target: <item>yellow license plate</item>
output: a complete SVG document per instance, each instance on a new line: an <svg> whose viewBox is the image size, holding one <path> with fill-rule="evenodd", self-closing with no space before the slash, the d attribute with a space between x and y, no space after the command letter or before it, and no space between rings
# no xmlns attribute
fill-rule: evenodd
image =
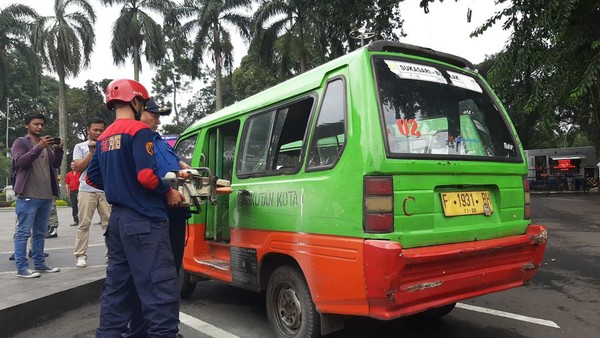
<svg viewBox="0 0 600 338"><path fill-rule="evenodd" d="M441 199L445 216L451 216L470 215L481 214L490 215L493 211L493 207L489 191L472 191L470 192L445 192L441 193Z"/></svg>

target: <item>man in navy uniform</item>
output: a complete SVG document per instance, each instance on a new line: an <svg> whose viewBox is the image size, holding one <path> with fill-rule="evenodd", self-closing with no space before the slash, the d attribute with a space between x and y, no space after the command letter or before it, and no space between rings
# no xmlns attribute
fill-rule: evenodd
<svg viewBox="0 0 600 338"><path fill-rule="evenodd" d="M147 124L154 133L154 140L155 160L159 177L164 177L168 172L177 171L181 169L188 169L191 167L179 158L175 151L162 137L157 131L160 124L160 116L170 115L171 109L166 107L162 107L157 104L154 99L150 98L147 102L141 117L141 121ZM167 207L169 222L169 229L170 239L176 266L178 273L181 267L185 241L185 228L187 219L191 216L190 208L174 207Z"/></svg>
<svg viewBox="0 0 600 338"><path fill-rule="evenodd" d="M106 280L101 299L100 322L95 337L121 337L122 332L128 332L128 324L134 311L140 307L147 326L146 337L177 337L179 318L179 301L177 275L169 238L166 205L173 206L183 202L183 196L160 179L155 170L153 131L144 123L139 121L145 104L149 97L146 88L137 81L126 79L119 79L111 82L106 89L106 106L115 111L116 119L97 140L97 148L90 162L86 179L88 184L105 191L107 201L113 205L106 235L106 243L108 250L108 264Z"/></svg>

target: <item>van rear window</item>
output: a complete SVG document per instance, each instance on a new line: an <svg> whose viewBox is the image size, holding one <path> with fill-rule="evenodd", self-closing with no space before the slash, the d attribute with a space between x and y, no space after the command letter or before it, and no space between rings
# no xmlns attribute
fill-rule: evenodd
<svg viewBox="0 0 600 338"><path fill-rule="evenodd" d="M378 91L380 108L385 126L384 130L388 153L391 157L422 156L430 158L458 157L471 158L518 158L519 154L515 139L501 112L479 82L472 76L434 64L418 63L401 59L373 58Z"/></svg>

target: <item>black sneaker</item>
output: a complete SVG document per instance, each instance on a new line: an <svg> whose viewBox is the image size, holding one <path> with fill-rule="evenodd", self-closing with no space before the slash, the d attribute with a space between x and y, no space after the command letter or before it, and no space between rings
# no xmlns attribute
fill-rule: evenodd
<svg viewBox="0 0 600 338"><path fill-rule="evenodd" d="M10 262L11 261L14 261L15 260L14 251L9 257Z"/></svg>

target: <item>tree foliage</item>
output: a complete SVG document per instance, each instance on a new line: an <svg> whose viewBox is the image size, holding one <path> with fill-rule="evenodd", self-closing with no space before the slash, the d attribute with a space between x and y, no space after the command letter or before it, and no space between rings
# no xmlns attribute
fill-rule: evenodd
<svg viewBox="0 0 600 338"><path fill-rule="evenodd" d="M217 0L99 0L103 4L120 10L113 28L112 52L115 63L120 64L132 57L134 65L134 78L138 79L143 54L149 63L158 67L152 83L155 99L174 108L174 125L163 127L166 132L179 133L196 120L219 109L360 47L359 33L372 33L371 39L400 40L405 34L399 5L403 0ZM472 34L477 37L496 24L514 32L504 50L478 65L479 71L491 84L505 105L526 148L536 148L593 143L600 151L600 10L597 0L551 0L547 1L497 0L499 11ZM4 108L6 96L11 98L11 115L21 120L25 111L40 111L60 122L60 136L78 141L85 137L85 120L94 114L110 121L114 117L103 105L103 90L110 79L88 81L83 88L68 88L63 79L77 74L82 67L88 64L94 42L93 27L95 16L88 0L54 0L55 16L40 19L32 9L19 5L10 5L0 11L0 111ZM234 34L241 36L249 50L238 68L234 70L233 50L242 46L234 46ZM185 106L180 103L181 93L190 89L194 79L203 86ZM42 76L34 54L36 50L49 69L58 75L58 81ZM437 0L420 0L419 4L426 13ZM23 131L12 128L11 140ZM49 132L56 133L54 123L50 123Z"/></svg>
<svg viewBox="0 0 600 338"><path fill-rule="evenodd" d="M566 140L583 132L600 151L600 19L600 7L597 0L570 0L534 1L514 0L504 9L498 12L474 32L472 36L478 36L494 25L501 24L504 29L511 29L513 33L507 46L498 56L489 74L490 81L508 104L509 111L516 123L521 125L519 132L526 146L530 148L549 144L548 140L555 140L554 144L566 144L560 140ZM498 0L499 5L507 0Z"/></svg>
<svg viewBox="0 0 600 338"><path fill-rule="evenodd" d="M240 100L255 94L265 89L275 85L285 79L291 76L289 73L283 76L282 76L280 72L273 72L270 68L260 61L256 51L252 47L246 56L242 60L239 67L232 73L232 83L233 89L237 96Z"/></svg>
<svg viewBox="0 0 600 338"><path fill-rule="evenodd" d="M118 65L124 64L127 58L132 57L134 68L134 79L139 81L139 73L142 69L141 57L144 56L147 62L154 65L161 65L165 51L165 47L163 42L164 38L161 25L154 20L150 13L154 12L162 15L170 11L174 5L171 1L165 0L100 0L101 3L108 6L118 5L122 5L120 14L113 25L111 47L114 62Z"/></svg>
<svg viewBox="0 0 600 338"><path fill-rule="evenodd" d="M251 0L231 0L227 1L215 0L185 0L184 4L179 13L182 17L191 18L188 22L184 23L181 30L186 36L194 35L192 44L193 48L191 68L191 75L196 78L199 74L199 65L203 59L203 55L208 51L212 52L212 57L215 67L215 94L216 110L223 108L222 79L222 71L223 67L231 74L233 63L231 33L226 29L226 25L236 28L243 38L250 38L250 18L243 13L250 8Z"/></svg>
<svg viewBox="0 0 600 338"><path fill-rule="evenodd" d="M77 76L82 68L88 66L95 42L95 36L93 25L96 19L95 12L88 0L55 0L54 7L54 16L43 17L39 18L33 28L32 45L39 52L46 67L58 75L59 85L58 119L59 127L59 135L64 141L66 147L72 146L66 132L67 123L66 108L66 77ZM65 156L61 165L61 172L67 172L67 160Z"/></svg>
<svg viewBox="0 0 600 338"><path fill-rule="evenodd" d="M292 68L288 65L297 58L299 64L296 72L302 73L309 69L309 60L314 60L318 63L322 63L326 53L326 39L324 35L325 29L316 10L317 0L262 0L254 16L254 41L257 45L260 57L270 63L271 57L274 53L274 46L278 41L284 45L279 60L283 68Z"/></svg>
<svg viewBox="0 0 600 338"><path fill-rule="evenodd" d="M31 25L38 18L38 14L31 8L27 6L19 4L14 4L0 10L0 107L6 106L6 99L9 92L9 82L7 76L11 61L9 54L14 51L13 58L17 55L26 60L35 71L33 81L34 85L38 85L41 73L40 62L35 52L27 42L31 36Z"/></svg>
<svg viewBox="0 0 600 338"><path fill-rule="evenodd" d="M164 62L158 67L152 82L154 94L154 99L163 104L172 106L174 117L173 121L176 125L180 123L179 114L179 105L178 98L181 93L189 92L191 89L191 71L192 67L191 58L191 47L181 30L181 24L177 16L177 9L173 8L166 13L164 30L165 34L165 40L166 54L164 57ZM173 101L169 102L168 97L172 97Z"/></svg>
<svg viewBox="0 0 600 338"><path fill-rule="evenodd" d="M34 71L26 61L11 53L8 57L10 61L7 76L8 80L11 84L9 93L10 97L9 114L9 148L17 137L25 135L24 120L28 113L35 112L44 114L47 119L47 125L44 132L46 135L59 136L58 101L59 83L54 77L42 75L39 86L33 86ZM88 121L94 117L100 117L110 124L114 119L114 113L106 109L102 93L105 87L113 79L105 79L98 82L89 81L81 88L66 88L66 105L65 109L67 118L66 138L70 140L70 145L65 147L67 162L71 161L73 145L87 138L85 129ZM6 130L6 119L0 119L0 130ZM4 177L0 174L0 183L4 181ZM5 143L3 137L1 144ZM4 146L1 153L4 153Z"/></svg>

